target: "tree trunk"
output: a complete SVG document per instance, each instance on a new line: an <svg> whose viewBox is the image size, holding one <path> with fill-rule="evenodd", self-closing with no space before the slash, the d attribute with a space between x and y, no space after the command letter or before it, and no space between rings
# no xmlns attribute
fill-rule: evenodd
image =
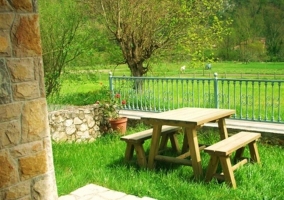
<svg viewBox="0 0 284 200"><path fill-rule="evenodd" d="M144 67L142 62L138 63L131 63L129 62L127 63L129 68L131 72L131 75L138 78L134 81L133 89L140 93L143 91L143 80L138 77L142 77L146 72L147 74L148 68L149 67Z"/></svg>

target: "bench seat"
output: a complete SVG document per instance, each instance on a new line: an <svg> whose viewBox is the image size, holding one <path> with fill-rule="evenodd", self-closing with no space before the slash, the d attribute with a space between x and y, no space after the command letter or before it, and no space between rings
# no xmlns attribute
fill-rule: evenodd
<svg viewBox="0 0 284 200"><path fill-rule="evenodd" d="M147 159L145 153L145 151L143 145L144 141L151 138L152 136L153 129L150 129L128 135L123 136L119 139L126 142L127 144L125 152L125 161L127 162L131 160L133 156L135 150L137 158L137 161L140 167L146 167L147 165ZM161 135L162 137L159 148L160 150L164 150L167 146L168 141L170 138L172 149L179 153L179 147L178 142L176 136L180 129L179 127L169 126L162 126Z"/></svg>
<svg viewBox="0 0 284 200"><path fill-rule="evenodd" d="M230 187L236 188L236 183L233 172L234 170L248 162L248 159L242 157L245 147L248 145L250 153L250 161L253 162L260 163L260 160L256 142L262 135L259 133L248 132L242 131L232 136L205 148L204 151L210 154L210 159L207 171L205 180L210 181L214 176L218 179L224 180ZM220 161L223 171L222 173L216 173L216 172L219 163ZM231 156L235 151L235 154L233 162L236 163L233 167L231 161Z"/></svg>

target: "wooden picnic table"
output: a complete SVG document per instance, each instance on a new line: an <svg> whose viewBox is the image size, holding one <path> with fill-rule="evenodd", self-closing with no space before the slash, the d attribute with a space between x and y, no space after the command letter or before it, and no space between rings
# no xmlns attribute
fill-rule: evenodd
<svg viewBox="0 0 284 200"><path fill-rule="evenodd" d="M149 123L153 126L153 131L150 149L147 166L149 169L153 169L155 165L155 160L166 161L181 164L192 166L195 178L198 179L202 176L202 172L200 152L197 135L197 130L205 123L212 122L216 122L218 123L220 138L221 140L227 138L228 136L226 127L225 118L229 118L231 115L235 114L235 110L227 109L201 108L182 108L173 110L160 113L156 113L146 116L147 115L140 117L144 122ZM161 135L161 129L163 125L178 126L182 127L184 133L183 150L185 146L190 147L187 151L177 157L173 157L161 155L158 155L160 137ZM191 160L185 159L190 156Z"/></svg>

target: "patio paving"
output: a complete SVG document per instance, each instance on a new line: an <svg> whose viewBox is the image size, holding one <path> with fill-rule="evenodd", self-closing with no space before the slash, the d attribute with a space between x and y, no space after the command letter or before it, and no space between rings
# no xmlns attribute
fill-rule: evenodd
<svg viewBox="0 0 284 200"><path fill-rule="evenodd" d="M122 192L111 190L107 188L93 184L89 184L76 190L67 195L66 195L59 197L59 200L155 200L155 199L148 197L142 197L142 198L132 195L127 194Z"/></svg>

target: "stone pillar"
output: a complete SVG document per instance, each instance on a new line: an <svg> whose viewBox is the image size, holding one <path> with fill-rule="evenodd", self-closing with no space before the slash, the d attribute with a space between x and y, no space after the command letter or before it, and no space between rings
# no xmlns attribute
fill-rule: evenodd
<svg viewBox="0 0 284 200"><path fill-rule="evenodd" d="M6 200L13 199L21 199L25 200L32 199L50 200L57 199L57 193L53 162L51 143L48 121L48 117L44 86L42 58L39 24L39 18L37 4L37 0L0 0L0 199Z"/></svg>

